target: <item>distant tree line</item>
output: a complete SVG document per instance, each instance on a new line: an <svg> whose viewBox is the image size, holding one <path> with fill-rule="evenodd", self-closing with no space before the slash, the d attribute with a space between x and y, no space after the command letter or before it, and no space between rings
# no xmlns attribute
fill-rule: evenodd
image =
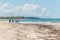
<svg viewBox="0 0 60 40"><path fill-rule="evenodd" d="M22 17L18 16L16 17L0 17L0 19L11 19L9 18L14 19L39 19L41 18L35 17L26 17L20 16Z"/></svg>
<svg viewBox="0 0 60 40"><path fill-rule="evenodd" d="M0 17L0 19L24 19L24 17Z"/></svg>

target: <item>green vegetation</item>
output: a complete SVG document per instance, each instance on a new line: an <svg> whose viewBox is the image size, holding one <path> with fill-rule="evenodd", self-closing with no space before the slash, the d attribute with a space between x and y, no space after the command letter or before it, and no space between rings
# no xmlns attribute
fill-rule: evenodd
<svg viewBox="0 0 60 40"><path fill-rule="evenodd" d="M24 19L24 17L0 17L0 19L11 19L9 18L14 19Z"/></svg>
<svg viewBox="0 0 60 40"><path fill-rule="evenodd" d="M26 17L20 16L22 17L18 16L16 17L0 17L0 19L41 19L37 17Z"/></svg>

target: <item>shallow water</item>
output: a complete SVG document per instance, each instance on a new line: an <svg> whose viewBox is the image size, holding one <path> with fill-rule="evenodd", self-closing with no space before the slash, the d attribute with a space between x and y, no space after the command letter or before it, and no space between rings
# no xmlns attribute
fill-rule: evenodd
<svg viewBox="0 0 60 40"><path fill-rule="evenodd" d="M42 21L42 23L46 22L50 23L51 22L59 22L60 24L60 19L54 18L56 19L46 18L42 18L38 19L19 19L17 20L21 23L25 22L30 23L28 22L33 22L37 23L35 22L41 23ZM7 22L9 22L9 19L0 19L0 21ZM15 21L16 21L16 19L12 19Z"/></svg>

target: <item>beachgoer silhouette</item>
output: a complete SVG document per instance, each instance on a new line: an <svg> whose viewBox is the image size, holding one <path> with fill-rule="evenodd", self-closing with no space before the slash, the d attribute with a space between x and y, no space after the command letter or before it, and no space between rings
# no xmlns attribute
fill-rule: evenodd
<svg viewBox="0 0 60 40"><path fill-rule="evenodd" d="M11 23L11 17L9 20L9 23Z"/></svg>
<svg viewBox="0 0 60 40"><path fill-rule="evenodd" d="M19 23L19 20L17 19L14 21L17 23Z"/></svg>
<svg viewBox="0 0 60 40"><path fill-rule="evenodd" d="M12 23L14 23L14 19L12 19Z"/></svg>

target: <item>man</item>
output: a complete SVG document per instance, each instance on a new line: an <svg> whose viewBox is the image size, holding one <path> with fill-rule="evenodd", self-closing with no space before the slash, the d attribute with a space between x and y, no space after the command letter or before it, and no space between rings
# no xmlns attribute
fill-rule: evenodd
<svg viewBox="0 0 60 40"><path fill-rule="evenodd" d="M11 17L9 20L9 23L11 23Z"/></svg>

